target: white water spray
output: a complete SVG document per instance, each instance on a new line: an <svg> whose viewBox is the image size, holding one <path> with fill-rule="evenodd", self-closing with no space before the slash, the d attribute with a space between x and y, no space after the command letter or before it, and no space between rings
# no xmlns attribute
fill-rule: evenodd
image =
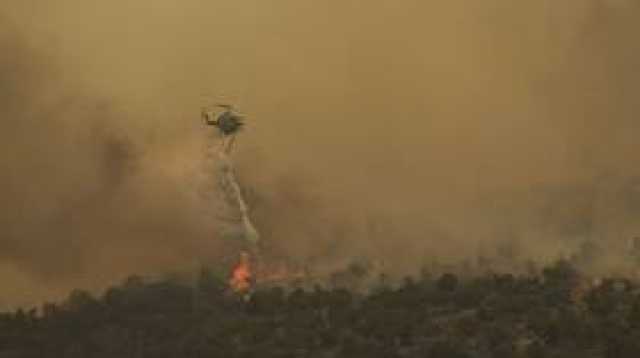
<svg viewBox="0 0 640 358"><path fill-rule="evenodd" d="M210 198L218 203L226 206L219 211L223 213L235 212L239 212L242 232L241 236L246 240L252 244L256 244L260 238L259 233L250 217L249 208L243 194L243 192L235 174L235 169L230 155L235 139L236 133L226 134L222 131L218 132L212 131L208 139L208 160L215 165L213 170L214 178L222 192L224 198ZM236 222L237 216L236 219L228 218Z"/></svg>
<svg viewBox="0 0 640 358"><path fill-rule="evenodd" d="M233 164L229 154L233 141L233 136L227 139L223 138L223 145L219 147L217 154L221 164L221 172L223 180L223 186L230 196L234 198L240 211L242 226L243 226L245 239L254 244L259 241L259 234L250 217L248 206L243 196L241 188L236 178Z"/></svg>

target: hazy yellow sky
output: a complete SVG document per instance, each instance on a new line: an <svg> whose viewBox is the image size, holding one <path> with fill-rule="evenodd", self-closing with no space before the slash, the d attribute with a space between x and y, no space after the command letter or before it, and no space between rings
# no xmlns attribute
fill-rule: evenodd
<svg viewBox="0 0 640 358"><path fill-rule="evenodd" d="M563 247L576 236L609 236L619 241L634 232L632 220L640 211L636 198L638 105L640 5L624 0L509 1L499 0L384 1L338 0L183 0L44 1L6 0L0 6L0 83L2 163L0 218L0 276L11 277L16 287L31 287L32 291L8 296L37 300L48 292L62 293L74 285L100 287L128 273L168 271L211 259L224 245L198 215L207 204L192 198L202 183L204 136L199 120L199 108L221 98L236 104L250 119L235 156L242 180L258 194L254 215L272 242L294 256L313 257L339 253L384 256L388 252L415 256L415 268L424 252L445 258L472 255L507 235L516 236L529 256L538 257ZM371 233L370 221L387 223L379 234Z"/></svg>

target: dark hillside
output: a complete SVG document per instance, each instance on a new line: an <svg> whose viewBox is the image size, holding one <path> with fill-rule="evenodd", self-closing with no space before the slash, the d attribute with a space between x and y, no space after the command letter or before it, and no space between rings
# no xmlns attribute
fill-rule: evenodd
<svg viewBox="0 0 640 358"><path fill-rule="evenodd" d="M245 303L226 293L224 284L210 275L202 274L196 287L173 281L147 282L135 276L108 290L102 297L94 297L85 291L73 291L62 304L44 304L40 313L36 310L5 313L0 316L0 357L104 358L177 357L458 357L638 357L640 353L640 298L635 283L621 279L606 279L594 284L580 278L568 263L559 263L544 270L541 277L519 277L508 274L490 275L469 279L446 274L436 278L408 279L400 288L391 288L382 283L366 296L345 290L317 287L311 290L276 287L256 291L250 302Z"/></svg>

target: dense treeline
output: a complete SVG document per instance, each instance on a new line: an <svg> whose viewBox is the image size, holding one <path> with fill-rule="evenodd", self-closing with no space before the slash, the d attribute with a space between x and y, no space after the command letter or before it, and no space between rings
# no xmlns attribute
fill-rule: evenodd
<svg viewBox="0 0 640 358"><path fill-rule="evenodd" d="M45 304L41 310L17 311L0 315L0 357L102 358L279 357L435 357L439 358L490 357L604 357L619 358L640 356L640 296L634 283L623 279L606 279L595 285L585 285L571 265L561 262L545 269L539 277L490 274L466 279L452 274L408 280L398 287L391 287L382 280L365 295L338 288L289 289L274 287L259 290L246 302L226 293L224 283L204 270L195 285L173 280L148 282L134 276L97 298L86 292L74 291L62 304Z"/></svg>

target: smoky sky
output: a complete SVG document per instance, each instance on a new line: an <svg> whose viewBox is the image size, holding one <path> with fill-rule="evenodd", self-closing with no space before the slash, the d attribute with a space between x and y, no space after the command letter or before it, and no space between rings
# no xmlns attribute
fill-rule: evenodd
<svg viewBox="0 0 640 358"><path fill-rule="evenodd" d="M620 249L636 232L640 201L637 144L640 46L634 38L640 30L638 2L619 0L523 1L422 1L366 2L362 1L148 0L99 2L5 1L0 8L0 98L2 175L0 179L0 276L6 277L9 301L40 299L76 286L98 288L131 272L164 272L211 260L226 249L225 240L216 236L216 220L207 218L208 205L199 195L206 181L205 136L198 115L200 107L221 100L235 103L248 117L248 126L239 139L234 159L266 244L293 258L320 260L339 257L372 256L409 271L430 259L445 261L493 253L508 241L523 259L549 260L591 238ZM614 270L617 254L611 252L600 266Z"/></svg>

